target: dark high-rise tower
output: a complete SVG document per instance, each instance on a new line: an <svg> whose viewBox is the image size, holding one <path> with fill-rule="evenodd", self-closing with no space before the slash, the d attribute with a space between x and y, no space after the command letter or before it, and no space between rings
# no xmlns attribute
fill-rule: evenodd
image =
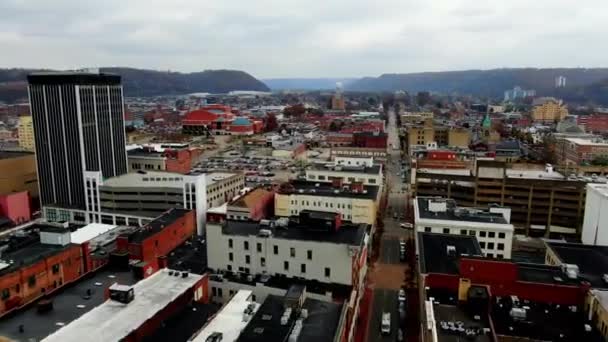
<svg viewBox="0 0 608 342"><path fill-rule="evenodd" d="M94 72L36 73L28 76L30 104L33 121L41 206L51 205L63 208L85 210L86 205L85 180L85 171L100 171L105 179L127 173L127 158L126 154L122 88L120 76Z"/></svg>

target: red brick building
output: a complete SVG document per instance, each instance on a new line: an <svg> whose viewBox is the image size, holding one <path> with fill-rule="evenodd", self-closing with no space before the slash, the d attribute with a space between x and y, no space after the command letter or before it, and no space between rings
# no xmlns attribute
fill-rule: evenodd
<svg viewBox="0 0 608 342"><path fill-rule="evenodd" d="M63 245L57 241L46 241L35 234L22 237L12 237L12 244L4 245L9 248L4 251L0 263L0 316L29 303L66 285L78 279L87 272L84 262L83 251L80 245L68 243ZM60 235L69 234L64 227L37 225L36 228L41 230L41 234Z"/></svg>
<svg viewBox="0 0 608 342"><path fill-rule="evenodd" d="M608 114L593 114L591 115L579 115L577 118L577 125L584 125L586 132L601 133L608 132Z"/></svg>
<svg viewBox="0 0 608 342"><path fill-rule="evenodd" d="M117 255L128 251L129 259L139 261L138 267L144 270L144 277L149 275L160 268L159 262L159 258L166 256L176 248L192 237L196 230L195 212L190 210L180 209L171 209L139 230L130 234L119 236L117 239ZM152 271L147 271L150 266Z"/></svg>
<svg viewBox="0 0 608 342"><path fill-rule="evenodd" d="M388 135L383 132L355 132L353 135L353 146L357 147L372 148L387 148L387 141Z"/></svg>

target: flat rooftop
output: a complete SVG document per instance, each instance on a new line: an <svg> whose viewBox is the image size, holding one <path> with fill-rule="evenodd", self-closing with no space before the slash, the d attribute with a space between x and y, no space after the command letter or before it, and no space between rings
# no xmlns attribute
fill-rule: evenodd
<svg viewBox="0 0 608 342"><path fill-rule="evenodd" d="M240 208L254 208L259 205L260 201L265 197L270 195L271 191L263 187L257 187L243 194L238 196L226 204L226 209L227 211L235 207Z"/></svg>
<svg viewBox="0 0 608 342"><path fill-rule="evenodd" d="M494 341L492 334L483 329L490 329L490 325L488 320L485 316L482 319L476 320L466 311L455 305L449 305L433 303L433 309L436 325L436 329L439 341L444 342L459 342L463 341L480 342L490 342ZM449 327L459 325L455 322L462 322L464 330L469 329L476 332L476 336L468 336L463 332L451 330Z"/></svg>
<svg viewBox="0 0 608 342"><path fill-rule="evenodd" d="M104 290L115 282L128 285L132 285L137 281L131 271L112 270L107 268L82 279L72 285L68 285L49 297L53 302L53 310L45 313L38 313L36 305L32 305L0 319L0 337L5 337L17 341L39 341L88 312L105 301ZM18 332L21 324L24 328L24 333ZM87 290L91 290L89 298Z"/></svg>
<svg viewBox="0 0 608 342"><path fill-rule="evenodd" d="M281 325L281 317L285 310L285 297L273 295L269 295L259 308L256 314L242 332L237 340L239 342L256 342L279 341L286 341L298 317L298 313L294 310L291 315L286 325ZM308 317L303 320L301 332L296 342L310 342L333 341L337 330L342 313L343 304L321 301L309 298L306 298L302 308L308 310Z"/></svg>
<svg viewBox="0 0 608 342"><path fill-rule="evenodd" d="M488 212L489 209L465 208L460 208L456 206L455 200L442 198L430 197L416 197L417 209L417 214L420 219L437 220L482 223L485 225L496 224L509 225L502 213L492 212ZM438 206L434 206L437 202Z"/></svg>
<svg viewBox="0 0 608 342"><path fill-rule="evenodd" d="M187 241L175 249L167 256L168 268L181 271L186 271L202 275L208 270L207 254L206 241L201 237L197 237L196 239Z"/></svg>
<svg viewBox="0 0 608 342"><path fill-rule="evenodd" d="M190 341L190 338L219 310L220 305L212 303L207 304L203 303L194 302L184 306L169 318L164 320L162 326L149 335L143 338L142 342L156 342L160 341L183 342Z"/></svg>
<svg viewBox="0 0 608 342"><path fill-rule="evenodd" d="M27 76L28 82L31 84L72 84L95 85L121 85L121 76L114 74L99 72L75 71L66 71L64 72L40 72L32 73Z"/></svg>
<svg viewBox="0 0 608 342"><path fill-rule="evenodd" d="M525 300L520 302L518 306L514 305L510 297L499 297L491 301L491 315L495 331L497 335L502 335L501 340L507 340L506 336L514 336L517 340L546 341L575 341L596 342L605 341L591 323L592 331L587 333L584 328L587 323L586 311L578 309L574 312L567 306L533 302ZM526 306L526 320L514 320L510 314L510 310L514 307Z"/></svg>
<svg viewBox="0 0 608 342"><path fill-rule="evenodd" d="M593 191L601 195L602 197L607 198L608 198L608 184L587 184L587 191Z"/></svg>
<svg viewBox="0 0 608 342"><path fill-rule="evenodd" d="M155 171L143 171L141 172L133 172L110 178L105 180L101 188L106 187L124 187L128 188L139 187L160 187L183 188L183 174Z"/></svg>
<svg viewBox="0 0 608 342"><path fill-rule="evenodd" d="M608 288L608 284L603 279L603 275L608 273L608 246L604 246L586 245L582 244L553 241L546 241L547 248L550 248L560 260L563 264L573 264L578 266L579 270L579 279L584 280L590 283L592 287L603 288Z"/></svg>
<svg viewBox="0 0 608 342"><path fill-rule="evenodd" d="M43 244L38 240L40 239L38 234L32 234L25 237L17 239L13 238L9 246L9 250L2 253L0 260L2 260L0 268L0 276L16 271L23 267L31 265L48 257L59 253L74 245L69 244L64 246L58 245Z"/></svg>
<svg viewBox="0 0 608 342"><path fill-rule="evenodd" d="M252 291L248 290L239 290L221 309L196 335L190 342L206 342L206 340L213 332L222 332L224 341L235 341L239 336L242 330L246 327L249 321L243 321L243 313L248 306L253 304L254 314L259 309L260 304L253 302L251 298Z"/></svg>
<svg viewBox="0 0 608 342"><path fill-rule="evenodd" d="M137 231L130 235L130 242L139 243L152 236L158 233L167 227L172 224L177 220L183 217L188 214L191 210L176 208L174 208L167 211L160 216L150 222Z"/></svg>
<svg viewBox="0 0 608 342"><path fill-rule="evenodd" d="M372 175L376 175L380 174L381 169L381 165L365 166L342 166L344 165L337 166L327 167L323 165L316 165L310 170L319 171L329 171L333 172L354 173L363 173Z"/></svg>
<svg viewBox="0 0 608 342"><path fill-rule="evenodd" d="M378 196L379 188L378 186L363 186L363 191L353 192L348 186L340 187L335 187L330 183L317 182L301 180L292 180L279 191L281 193L299 195L333 197L340 197L375 200Z"/></svg>
<svg viewBox="0 0 608 342"><path fill-rule="evenodd" d="M273 238L292 240L315 241L326 242L338 244L344 244L356 246L361 246L366 233L367 227L365 224L344 224L336 231L322 231L316 230L311 227L297 223L291 222L288 229L280 227L273 227L261 225L257 222L235 221L227 220L222 227L222 233L225 235L240 235L245 236L258 235L260 229L266 229L271 231Z"/></svg>
<svg viewBox="0 0 608 342"><path fill-rule="evenodd" d="M596 147L607 147L608 149L608 142L602 141L601 142L590 140L592 139L574 138L565 138L566 141L579 145L593 146Z"/></svg>
<svg viewBox="0 0 608 342"><path fill-rule="evenodd" d="M135 295L133 300L127 304L120 303L112 300L108 300L74 321L46 338L45 342L78 342L90 340L92 336L101 341L119 341L126 337L156 315L161 310L165 308L204 277L192 273L186 277L170 275L171 270L161 269L153 275L133 285Z"/></svg>
<svg viewBox="0 0 608 342"><path fill-rule="evenodd" d="M443 234L419 232L417 236L418 241L420 272L425 273L459 274L459 259L464 254L468 256L482 256L483 254L475 236L463 235ZM447 250L449 245L455 247L455 254L450 256Z"/></svg>

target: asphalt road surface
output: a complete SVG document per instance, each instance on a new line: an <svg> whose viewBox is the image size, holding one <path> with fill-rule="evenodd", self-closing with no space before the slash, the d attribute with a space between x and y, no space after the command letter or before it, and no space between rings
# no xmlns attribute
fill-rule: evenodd
<svg viewBox="0 0 608 342"><path fill-rule="evenodd" d="M376 289L374 292L373 305L373 315L369 323L368 342L391 341L397 341L397 330L399 329L398 298L398 292L394 290L380 289ZM380 325L381 326L382 312L391 312L391 335L382 335Z"/></svg>

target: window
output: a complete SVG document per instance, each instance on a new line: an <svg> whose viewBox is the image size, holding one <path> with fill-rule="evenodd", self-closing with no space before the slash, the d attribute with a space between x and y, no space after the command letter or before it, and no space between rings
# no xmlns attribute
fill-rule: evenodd
<svg viewBox="0 0 608 342"><path fill-rule="evenodd" d="M476 236L476 231L474 230L469 230L469 235L472 236Z"/></svg>
<svg viewBox="0 0 608 342"><path fill-rule="evenodd" d="M217 296L217 289L214 287L212 287L212 296L215 297Z"/></svg>
<svg viewBox="0 0 608 342"><path fill-rule="evenodd" d="M251 256L247 255L245 257L245 262L246 264L250 264L250 257Z"/></svg>
<svg viewBox="0 0 608 342"><path fill-rule="evenodd" d="M499 233L498 236L499 238L504 239L506 236L506 234L504 233Z"/></svg>
<svg viewBox="0 0 608 342"><path fill-rule="evenodd" d="M233 253L231 252L229 252L229 261L233 261Z"/></svg>
<svg viewBox="0 0 608 342"><path fill-rule="evenodd" d="M28 278L28 283L29 287L34 287L36 284L36 277L37 276L33 275Z"/></svg>
<svg viewBox="0 0 608 342"><path fill-rule="evenodd" d="M233 241L234 240L230 239L228 241L228 246L229 248L233 248Z"/></svg>
<svg viewBox="0 0 608 342"><path fill-rule="evenodd" d="M312 250L308 250L307 253L307 258L308 260L312 260Z"/></svg>
<svg viewBox="0 0 608 342"><path fill-rule="evenodd" d="M450 229L448 228L443 228L443 233L445 234L449 234L450 233Z"/></svg>
<svg viewBox="0 0 608 342"><path fill-rule="evenodd" d="M59 273L60 267L60 265L58 264L56 264L52 266L52 273L55 274Z"/></svg>
<svg viewBox="0 0 608 342"><path fill-rule="evenodd" d="M485 238L486 236L486 231L480 231L479 234L479 236Z"/></svg>
<svg viewBox="0 0 608 342"><path fill-rule="evenodd" d="M155 247L158 247L159 243L158 244L158 240L155 240Z"/></svg>
<svg viewBox="0 0 608 342"><path fill-rule="evenodd" d="M376 179L370 178L369 181L370 184L376 184Z"/></svg>
<svg viewBox="0 0 608 342"><path fill-rule="evenodd" d="M232 271L232 266L231 265L227 265L227 269L228 271Z"/></svg>
<svg viewBox="0 0 608 342"><path fill-rule="evenodd" d="M261 243L257 243L257 252L262 252L262 245Z"/></svg>
<svg viewBox="0 0 608 342"><path fill-rule="evenodd" d="M484 249L485 249L485 247L486 243L484 242L479 242L481 248Z"/></svg>
<svg viewBox="0 0 608 342"><path fill-rule="evenodd" d="M461 229L460 232L461 235L467 235L467 230L465 229Z"/></svg>
<svg viewBox="0 0 608 342"><path fill-rule="evenodd" d="M289 270L289 263L288 261L284 261L284 270L287 271Z"/></svg>
<svg viewBox="0 0 608 342"><path fill-rule="evenodd" d="M492 242L488 242L487 247L488 245L488 249L494 249L494 243Z"/></svg>
<svg viewBox="0 0 608 342"><path fill-rule="evenodd" d="M325 277L330 277L331 272L329 267L325 267Z"/></svg>
<svg viewBox="0 0 608 342"><path fill-rule="evenodd" d="M495 232L488 232L488 237L491 238L495 238Z"/></svg>
<svg viewBox="0 0 608 342"><path fill-rule="evenodd" d="M265 267L266 265L266 261L264 257L261 257L260 259L260 263L261 267Z"/></svg>
<svg viewBox="0 0 608 342"><path fill-rule="evenodd" d="M487 256L488 258L492 258L495 256L491 253L487 253L486 257Z"/></svg>
<svg viewBox="0 0 608 342"><path fill-rule="evenodd" d="M276 245L273 246L273 251L275 255L278 255L278 246Z"/></svg>
<svg viewBox="0 0 608 342"><path fill-rule="evenodd" d="M424 230L426 232L431 232L432 231L431 227L425 227Z"/></svg>
<svg viewBox="0 0 608 342"><path fill-rule="evenodd" d="M497 249L500 250L504 250L504 243L498 243L497 245Z"/></svg>
<svg viewBox="0 0 608 342"><path fill-rule="evenodd" d="M325 180L325 176L323 175L319 175L318 178L318 180Z"/></svg>
<svg viewBox="0 0 608 342"><path fill-rule="evenodd" d="M301 273L306 273L306 264L301 264Z"/></svg>
<svg viewBox="0 0 608 342"><path fill-rule="evenodd" d="M7 288L6 288L2 290L2 299L5 300L9 298L10 296L10 290Z"/></svg>
<svg viewBox="0 0 608 342"><path fill-rule="evenodd" d="M223 297L223 292L222 288L218 288L217 291L219 297Z"/></svg>
<svg viewBox="0 0 608 342"><path fill-rule="evenodd" d="M295 249L296 248L292 247L290 249L290 255L291 257L295 257L296 255Z"/></svg>
<svg viewBox="0 0 608 342"><path fill-rule="evenodd" d="M249 250L249 243L248 241L244 241L244 248L245 250Z"/></svg>
<svg viewBox="0 0 608 342"><path fill-rule="evenodd" d="M497 254L497 258L499 259L503 259L505 257L501 254Z"/></svg>

